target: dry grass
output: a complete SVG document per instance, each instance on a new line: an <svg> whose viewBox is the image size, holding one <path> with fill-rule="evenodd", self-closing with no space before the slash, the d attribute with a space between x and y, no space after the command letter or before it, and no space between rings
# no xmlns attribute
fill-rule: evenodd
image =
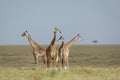
<svg viewBox="0 0 120 80"><path fill-rule="evenodd" d="M0 80L120 80L120 76L119 78L120 72L120 45L81 45L76 45L71 47L70 50L69 63L70 61L70 69L65 71L66 70L55 70L45 71L43 67L43 63L40 57L40 68L38 71L34 70L35 65L34 64L34 59L32 53L32 49L30 46L26 46L20 45L22 46L0 46ZM47 46L42 46L45 47Z"/></svg>
<svg viewBox="0 0 120 80"><path fill-rule="evenodd" d="M70 48L70 53L69 58L70 66L78 65L83 66L94 66L98 67L103 66L103 67L108 66L120 66L120 45L95 45L97 46L93 45L75 45ZM32 52L32 48L30 46L26 46L20 45L22 46L0 46L0 67L26 67L30 66L28 67L33 67L34 65L34 60ZM39 61L42 66L43 64L43 63L40 57L40 61ZM45 48L47 46L41 46Z"/></svg>
<svg viewBox="0 0 120 80"><path fill-rule="evenodd" d="M120 64L120 45L95 45L97 46L93 45L85 46L78 46L80 45L71 47L70 57L70 61L72 65L77 64L75 65L88 66L103 67L114 66L118 66L119 68Z"/></svg>

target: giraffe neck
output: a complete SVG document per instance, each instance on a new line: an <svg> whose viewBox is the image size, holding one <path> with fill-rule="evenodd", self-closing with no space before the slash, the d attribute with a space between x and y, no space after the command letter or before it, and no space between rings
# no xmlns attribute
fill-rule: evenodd
<svg viewBox="0 0 120 80"><path fill-rule="evenodd" d="M71 40L64 45L64 46L68 48L72 46L76 40L73 39Z"/></svg>
<svg viewBox="0 0 120 80"><path fill-rule="evenodd" d="M54 36L50 44L50 45L54 46L56 41L56 32L54 32Z"/></svg>
<svg viewBox="0 0 120 80"><path fill-rule="evenodd" d="M33 49L34 48L37 46L38 46L37 43L34 42L29 34L27 34L27 37L29 42Z"/></svg>
<svg viewBox="0 0 120 80"><path fill-rule="evenodd" d="M62 41L62 43L60 47L61 48L63 48L64 44L64 41Z"/></svg>

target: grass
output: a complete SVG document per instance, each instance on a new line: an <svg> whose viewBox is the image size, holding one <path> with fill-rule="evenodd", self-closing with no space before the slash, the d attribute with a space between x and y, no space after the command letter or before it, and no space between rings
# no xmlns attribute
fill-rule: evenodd
<svg viewBox="0 0 120 80"><path fill-rule="evenodd" d="M38 70L33 69L35 68L34 59L32 53L32 48L29 46L21 45L17 46L17 45L15 46L0 46L0 80L120 80L120 45L95 45L97 46L91 45L76 45L71 47L70 50L69 61L70 65L70 69L68 70L54 70L46 71L43 64L41 57L39 61L40 67L40 69ZM43 46L41 47L45 47L47 46Z"/></svg>
<svg viewBox="0 0 120 80"><path fill-rule="evenodd" d="M17 68L6 68L8 69L2 68L0 70L0 80L120 80L120 68L115 68L111 67L107 68L95 67L97 68L89 67L83 67L75 66L73 67L68 70L52 70L48 71L42 70L35 70L28 68L30 69L26 68L19 69Z"/></svg>

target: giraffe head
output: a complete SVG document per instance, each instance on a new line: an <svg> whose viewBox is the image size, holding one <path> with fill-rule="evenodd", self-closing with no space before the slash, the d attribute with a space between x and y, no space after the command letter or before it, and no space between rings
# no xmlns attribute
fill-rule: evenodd
<svg viewBox="0 0 120 80"><path fill-rule="evenodd" d="M72 39L77 40L79 40L77 39L82 40L81 36L79 35L81 34L78 34Z"/></svg>
<svg viewBox="0 0 120 80"><path fill-rule="evenodd" d="M20 36L27 36L28 34L27 30Z"/></svg>
<svg viewBox="0 0 120 80"><path fill-rule="evenodd" d="M60 38L56 41L62 41L63 43L64 39L61 35Z"/></svg>
<svg viewBox="0 0 120 80"><path fill-rule="evenodd" d="M56 27L55 28L54 32L55 32L58 33L56 32L62 33L61 30Z"/></svg>

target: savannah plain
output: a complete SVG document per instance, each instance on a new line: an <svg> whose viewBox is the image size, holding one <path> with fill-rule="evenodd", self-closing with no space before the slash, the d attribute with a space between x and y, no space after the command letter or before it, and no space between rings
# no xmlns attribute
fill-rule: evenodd
<svg viewBox="0 0 120 80"><path fill-rule="evenodd" d="M69 61L70 69L66 70L63 69L59 70L55 70L53 69L49 71L46 71L45 68L46 66L44 65L42 60L40 56L39 59L39 70L35 70L34 58L32 53L32 49L30 46L26 45L6 45L4 46L0 46L0 80L120 80L120 45L75 45L70 48ZM46 48L47 47L42 45L42 47Z"/></svg>

